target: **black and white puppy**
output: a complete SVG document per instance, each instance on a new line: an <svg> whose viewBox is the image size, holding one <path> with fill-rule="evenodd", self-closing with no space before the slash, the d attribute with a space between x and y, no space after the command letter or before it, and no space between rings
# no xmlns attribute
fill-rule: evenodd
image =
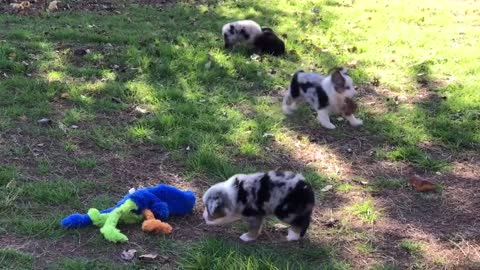
<svg viewBox="0 0 480 270"><path fill-rule="evenodd" d="M222 28L222 32L224 39L225 48L230 49L239 44L245 44L252 49L252 48L258 53L262 53L271 54L277 56L285 53L285 44L280 38L279 39L271 28L261 28L259 24L251 20L242 20L225 24Z"/></svg>
<svg viewBox="0 0 480 270"><path fill-rule="evenodd" d="M287 171L271 171L267 173L238 174L231 177L226 181L218 183L209 188L203 196L203 200L205 207L203 217L208 225L219 225L233 222L242 219L248 223L249 231L241 235L240 239L244 241L253 241L259 236L264 218L268 215L274 215L284 222L291 225L288 232L287 240L290 241L298 240L305 235L311 220L311 216L315 203L314 193L311 187L302 175Z"/></svg>
<svg viewBox="0 0 480 270"><path fill-rule="evenodd" d="M271 54L275 56L283 55L285 52L285 45L283 41L276 35L272 29L268 28L262 28L262 33L255 38L254 43L254 47L258 52L262 53Z"/></svg>
<svg viewBox="0 0 480 270"><path fill-rule="evenodd" d="M282 106L284 114L291 114L297 107L297 101L303 100L309 104L311 108L317 111L318 116L318 120L322 126L328 129L334 129L335 127L331 122L329 116L331 113L342 114L349 122L353 126L359 126L363 124L363 121L355 117L351 108L354 104L352 98L357 92L354 88L352 79L347 74L348 69L337 69L331 74L326 76L311 72L297 71L293 76L288 91L284 97Z"/></svg>
<svg viewBox="0 0 480 270"><path fill-rule="evenodd" d="M222 32L224 39L225 44L225 48L229 49L234 47L237 44L242 43L246 44L252 48L254 41L256 37L262 33L262 29L259 24L254 21L250 20L240 20L242 21L237 21L225 24L222 28Z"/></svg>

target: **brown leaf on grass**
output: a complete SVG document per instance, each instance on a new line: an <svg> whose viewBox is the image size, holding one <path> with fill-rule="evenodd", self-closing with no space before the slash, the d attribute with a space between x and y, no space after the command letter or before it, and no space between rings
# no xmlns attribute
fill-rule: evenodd
<svg viewBox="0 0 480 270"><path fill-rule="evenodd" d="M25 115L22 115L18 117L18 120L23 121L23 122L28 121L29 118Z"/></svg>
<svg viewBox="0 0 480 270"><path fill-rule="evenodd" d="M418 191L423 192L430 191L434 191L436 187L434 183L430 181L419 176L415 175L416 176L412 176L409 180L409 184Z"/></svg>
<svg viewBox="0 0 480 270"><path fill-rule="evenodd" d="M121 259L128 261L132 260L134 258L137 251L138 250L132 249L127 249L129 250L124 250L121 254L121 256L120 254Z"/></svg>

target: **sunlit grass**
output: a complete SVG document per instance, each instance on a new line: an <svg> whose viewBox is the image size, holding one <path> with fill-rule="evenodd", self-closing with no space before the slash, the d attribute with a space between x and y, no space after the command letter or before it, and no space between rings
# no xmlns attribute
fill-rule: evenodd
<svg viewBox="0 0 480 270"><path fill-rule="evenodd" d="M378 221L381 216L381 214L379 210L375 208L374 202L371 200L367 200L365 201L360 203L356 203L347 209L350 212L359 218L364 222L372 224Z"/></svg>

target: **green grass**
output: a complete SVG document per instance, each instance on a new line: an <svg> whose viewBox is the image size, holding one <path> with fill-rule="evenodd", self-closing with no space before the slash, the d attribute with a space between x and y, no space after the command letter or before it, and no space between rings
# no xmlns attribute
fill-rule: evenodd
<svg viewBox="0 0 480 270"><path fill-rule="evenodd" d="M397 161L404 160L412 162L416 166L421 169L431 172L442 172L448 170L448 163L442 160L435 159L430 156L420 149L412 146L400 146L386 154L386 158L390 160Z"/></svg>
<svg viewBox="0 0 480 270"><path fill-rule="evenodd" d="M9 249L1 248L0 251L0 269L5 269L26 270L33 269L34 260L32 255L18 251L13 249Z"/></svg>
<svg viewBox="0 0 480 270"><path fill-rule="evenodd" d="M370 199L360 203L356 203L348 208L349 212L350 212L359 218L364 222L372 224L376 222L381 216L381 212L377 209L375 209L374 202Z"/></svg>
<svg viewBox="0 0 480 270"><path fill-rule="evenodd" d="M369 269L372 270L397 270L402 269L398 267L390 264L385 264L381 265L377 264L378 265L374 265Z"/></svg>
<svg viewBox="0 0 480 270"><path fill-rule="evenodd" d="M400 243L400 247L404 250L413 255L419 255L422 253L423 249L423 245L420 243L410 240L404 240Z"/></svg>
<svg viewBox="0 0 480 270"><path fill-rule="evenodd" d="M81 158L74 160L74 164L79 168L84 169L92 169L96 167L97 165L97 160L94 158Z"/></svg>
<svg viewBox="0 0 480 270"><path fill-rule="evenodd" d="M61 205L69 204L74 205L79 202L79 196L90 188L93 188L93 184L85 181L74 181L63 179L56 179L56 180L36 182L37 183L31 183L24 185L22 194L26 199L30 199L38 203L48 205Z"/></svg>
<svg viewBox="0 0 480 270"><path fill-rule="evenodd" d="M122 270L133 269L143 269L138 265L122 265L113 263L109 261L103 260L94 260L83 258L64 258L59 261L53 265L50 269L61 270L87 270L92 269L113 270L118 269Z"/></svg>
<svg viewBox="0 0 480 270"><path fill-rule="evenodd" d="M6 186L7 184L16 178L18 173L17 172L15 168L10 166L0 166L0 187Z"/></svg>
<svg viewBox="0 0 480 270"><path fill-rule="evenodd" d="M295 252L270 245L256 244L252 247L247 245L243 245L216 238L207 238L196 244L189 250L184 258L180 260L180 269L261 269L320 269L352 269L349 265L343 262L332 259L331 251L321 247L310 246L305 249L295 249ZM286 256L287 252L290 255Z"/></svg>
<svg viewBox="0 0 480 270"><path fill-rule="evenodd" d="M411 2L395 0L387 2L368 0L348 1L334 0L276 1L275 5L251 0L203 1L194 5L186 0L160 8L129 4L117 13L68 11L29 17L4 14L0 17L0 57L0 153L3 158L0 168L0 211L6 218L0 218L2 229L34 238L56 238L62 235L57 223L63 215L95 206L101 208L110 206L131 186L138 184L134 179L119 186L112 178L116 166L104 161L110 158L144 158L130 153L142 147L157 149L179 167L186 178L214 183L238 173L285 167L302 173L317 191L329 184L335 184L337 190L346 194L362 190L355 185L339 183L348 168L325 172L331 161L311 162L294 143L309 143L308 137L318 134L330 142L316 141L340 160L349 160L338 150L351 132L345 121L334 123L339 127L334 131L323 131L305 106L293 117L285 117L281 112L279 96L283 93L293 72L300 69L322 72L356 59L358 64L351 74L357 84L379 83L378 90L389 89L388 94L377 90L376 105L360 104L359 113L365 124L355 135L366 145L378 146L375 162L404 163L426 173L449 173L458 154L478 149L480 145L480 81L477 75L480 70L479 29L478 3L442 0L433 4L425 0ZM180 264L185 268L213 269L222 265L248 269L256 268L273 269L284 263L309 269L318 256L325 269L349 269L349 263L336 258L328 260L323 249L298 248L298 257L277 253L274 247L242 246L227 241L210 239L193 244L192 251ZM242 49L229 52L223 50L220 29L225 22L240 19L253 19L283 35L289 52L287 56L253 59ZM381 216L372 199L351 206L348 210L366 223L375 223ZM367 180L366 190L404 189L403 180L386 178L380 175ZM58 268L75 269L117 266L88 258L58 261ZM47 116L55 122L51 128L38 127L36 120ZM49 146L32 160L32 147L41 142ZM74 57L73 50L87 46L92 51L83 57ZM136 114L133 109L138 106L147 110L148 114ZM440 97L420 96L426 89ZM322 202L330 193L319 193L317 201ZM374 94L361 87L360 92L368 98ZM167 173L179 173L167 166L160 169ZM104 191L100 196L90 194L99 188ZM443 153L432 150L425 145L433 145ZM406 97L397 102L394 96ZM365 245L364 254L371 254Z"/></svg>

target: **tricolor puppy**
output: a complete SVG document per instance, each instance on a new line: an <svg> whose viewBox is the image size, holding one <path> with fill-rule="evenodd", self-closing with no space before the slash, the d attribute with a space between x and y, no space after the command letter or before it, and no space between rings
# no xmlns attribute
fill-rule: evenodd
<svg viewBox="0 0 480 270"><path fill-rule="evenodd" d="M241 235L240 239L244 241L252 241L256 239L260 233L264 218L268 215L274 215L282 221L291 225L288 232L287 240L291 241L298 240L305 235L311 220L311 216L315 203L314 193L311 187L302 175L287 171L271 171L267 173L238 174L231 177L226 181L218 183L209 188L203 196L203 200L205 207L203 217L208 225L218 225L225 224L242 219L248 223L249 231Z"/></svg>
<svg viewBox="0 0 480 270"><path fill-rule="evenodd" d="M297 101L302 100L308 103L312 109L316 110L318 115L318 120L322 126L328 129L334 129L335 127L330 121L329 115L332 113L340 114L349 121L352 126L359 126L363 124L362 120L356 118L353 113L356 109L356 105L353 101L353 97L357 92L354 88L352 79L347 74L347 69L336 69L332 74L325 76L315 73L301 71L297 71L293 76L288 91L284 97L282 106L284 114L291 114L297 107Z"/></svg>
<svg viewBox="0 0 480 270"><path fill-rule="evenodd" d="M262 33L255 38L254 43L254 47L257 52L261 53L270 54L275 56L279 56L285 53L285 45L283 41L276 35L272 29L268 28L262 28Z"/></svg>

